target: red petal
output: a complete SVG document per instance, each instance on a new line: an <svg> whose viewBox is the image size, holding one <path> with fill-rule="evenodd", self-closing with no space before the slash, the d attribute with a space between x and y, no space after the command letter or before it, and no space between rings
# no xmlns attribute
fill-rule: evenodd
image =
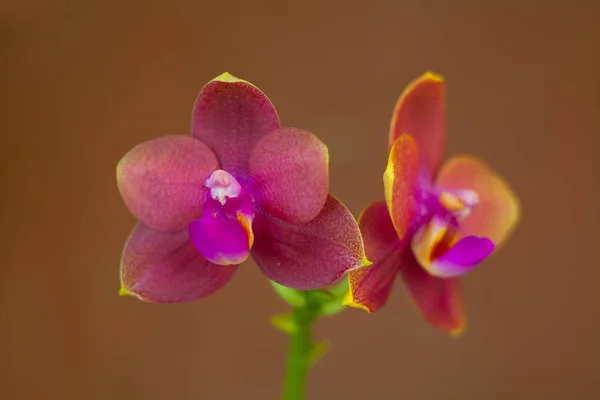
<svg viewBox="0 0 600 400"><path fill-rule="evenodd" d="M258 265L268 278L284 286L304 290L319 288L333 283L350 270L361 266L364 258L364 249L358 226L350 211L336 198L329 195L323 208L316 218L305 224L292 224L262 211L257 214L253 225L255 238L252 254Z"/></svg>
<svg viewBox="0 0 600 400"><path fill-rule="evenodd" d="M225 73L210 81L201 91L193 108L192 132L193 136L205 142L216 154L221 164L223 169L237 176L244 175L247 171L250 154L258 140L275 129L279 128L279 121L274 107L266 95L253 85L229 74Z"/></svg>
<svg viewBox="0 0 600 400"><path fill-rule="evenodd" d="M128 239L123 254L121 264L121 277L122 289L125 293L135 295L145 301L156 303L180 303L198 300L211 294L226 284L233 276L238 266L223 266L210 263L198 252L190 241L187 229L175 232L162 232L154 230L142 224L138 224Z"/></svg>
<svg viewBox="0 0 600 400"><path fill-rule="evenodd" d="M401 242L398 238L389 215L385 202L375 202L365 208L358 219L358 223L363 237L367 259L374 264L350 271L348 275L350 292L344 301L345 304L353 307L366 309L369 313L380 309L386 302L401 264L402 256Z"/></svg>
<svg viewBox="0 0 600 400"><path fill-rule="evenodd" d="M441 330L454 335L460 335L464 330L466 322L462 299L462 292L459 280L455 278L444 279L431 276L417 263L413 256L407 254L406 259L402 266L400 273L415 306L426 320L431 324Z"/></svg>
<svg viewBox="0 0 600 400"><path fill-rule="evenodd" d="M257 199L263 208L273 215L292 223L306 223L316 217L323 207L327 198L329 190L328 161L328 149L316 136L309 132L294 128L283 128L263 137L256 145L251 155L249 173L257 185L260 194Z"/></svg>

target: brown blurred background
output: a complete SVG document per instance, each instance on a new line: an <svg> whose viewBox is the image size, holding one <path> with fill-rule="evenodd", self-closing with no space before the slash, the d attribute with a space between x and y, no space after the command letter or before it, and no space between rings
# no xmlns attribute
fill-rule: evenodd
<svg viewBox="0 0 600 400"><path fill-rule="evenodd" d="M317 336L333 341L332 351L310 372L309 399L504 399L599 399L600 391L598 368L600 327L598 241L600 98L600 6L597 1L431 1L418 0L372 1L235 2L120 0L88 1L2 0L0 4L1 133L0 260L0 399L16 399L278 399L281 388L287 338L267 325L268 316L286 310L255 266L248 262L229 286L208 299L194 304L161 306L118 297L118 267L122 246L134 223L115 187L115 166L121 156L137 143L160 135L188 133L191 108L198 91L207 81L226 70L256 84L272 98L284 124L313 130L328 144L331 154L332 190L357 214L364 205L383 196L381 177L386 161L386 137L392 107L405 84L429 68L445 75L448 83L448 155L466 151L480 156L505 175L521 198L525 215L509 245L465 279L469 316L468 334L457 341L429 328L412 309L401 285L396 286L389 304L375 316L353 310L318 324Z"/></svg>

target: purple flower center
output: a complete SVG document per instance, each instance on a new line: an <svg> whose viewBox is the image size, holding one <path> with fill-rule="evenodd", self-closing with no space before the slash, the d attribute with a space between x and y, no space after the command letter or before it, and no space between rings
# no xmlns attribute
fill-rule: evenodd
<svg viewBox="0 0 600 400"><path fill-rule="evenodd" d="M412 235L411 244L412 251L419 264L432 275L446 278L460 275L471 269L488 256L494 250L494 245L489 239L470 236L459 238L459 229L461 221L468 217L472 209L479 204L479 197L476 192L469 190L460 190L444 191L427 188L422 188L416 194L417 208L417 216L410 227Z"/></svg>
<svg viewBox="0 0 600 400"><path fill-rule="evenodd" d="M431 188L424 188L417 191L416 197L417 207L417 216L413 223L413 229L418 229L421 225L429 223L434 216L440 217L447 221L449 225L457 228L462 220L463 220L470 214L471 210L479 204L479 196L475 191L469 190L462 190L442 191Z"/></svg>
<svg viewBox="0 0 600 400"><path fill-rule="evenodd" d="M247 258L253 243L252 221L254 217L253 204L254 200L248 191L234 176L223 170L215 170L203 184L209 189L203 201L202 208L203 212L201 218L190 222L189 229L191 241L200 253L211 262L220 265L234 265L239 264Z"/></svg>

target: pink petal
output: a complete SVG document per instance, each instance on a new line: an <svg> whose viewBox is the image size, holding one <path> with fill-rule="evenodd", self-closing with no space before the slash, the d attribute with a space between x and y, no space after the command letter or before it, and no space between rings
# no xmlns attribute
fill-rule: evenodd
<svg viewBox="0 0 600 400"><path fill-rule="evenodd" d="M466 324L466 319L463 307L462 296L462 292L459 280L455 278L444 279L431 276L422 268L421 268L413 257L407 257L400 271L401 276L406 286L413 303L425 319L432 325L445 332L455 335L462 333Z"/></svg>
<svg viewBox="0 0 600 400"><path fill-rule="evenodd" d="M518 221L520 214L520 208L519 201L506 182L483 162L475 157L463 155L451 158L442 167L438 176L436 185L439 190L467 189L472 190L479 195L479 204L472 209L470 213L461 223L459 230L460 236L471 236L486 237L490 239L497 245L503 242L508 236Z"/></svg>
<svg viewBox="0 0 600 400"><path fill-rule="evenodd" d="M187 136L165 136L137 145L120 160L117 169L117 183L122 196L127 206L136 218L145 224L158 230L169 231L186 228L190 220L201 217L203 193L206 189L203 183L218 166L218 162L213 152L202 142Z"/></svg>
<svg viewBox="0 0 600 400"><path fill-rule="evenodd" d="M130 236L126 244L121 261L121 281L124 292L138 296L142 300L155 303L180 303L198 300L211 294L226 284L233 276L238 266L221 266L210 263L195 249L189 238L187 229L175 232L162 232L154 230L142 224L138 224Z"/></svg>
<svg viewBox="0 0 600 400"><path fill-rule="evenodd" d="M252 254L258 265L268 278L284 286L305 290L319 288L333 283L350 270L361 266L364 258L364 249L358 226L349 210L336 198L330 195L318 216L306 224L292 224L262 211L257 213L254 223L255 240Z"/></svg>
<svg viewBox="0 0 600 400"><path fill-rule="evenodd" d="M412 82L404 91L397 102L393 114L390 131L390 148L401 134L410 134L415 138L421 155L421 161L430 177L435 175L441 163L444 151L445 129L445 84L443 78L439 75L427 72Z"/></svg>
<svg viewBox="0 0 600 400"><path fill-rule="evenodd" d="M412 221L416 211L416 205L415 194L418 187L419 169L419 153L415 140L409 135L400 135L396 140L390 151L387 167L383 176L384 183L385 195L387 207L397 234L400 239L404 237Z"/></svg>
<svg viewBox="0 0 600 400"><path fill-rule="evenodd" d="M362 267L348 272L350 293L343 302L347 305L373 312L381 308L386 302L401 265L403 251L390 217L385 202L375 202L365 208L358 219L358 223L363 237L366 255L367 259L374 264Z"/></svg>
<svg viewBox="0 0 600 400"><path fill-rule="evenodd" d="M294 128L282 128L263 137L256 145L251 156L249 173L258 187L259 194L257 200L265 210L275 216L292 223L305 223L315 218L321 210L327 199L329 188L328 165L328 149L316 136L309 132Z"/></svg>
<svg viewBox="0 0 600 400"><path fill-rule="evenodd" d="M216 154L224 170L228 171L236 176L244 175L247 171L250 154L255 145L261 137L280 127L278 117L272 104L265 94L256 87L248 82L239 79L225 72L211 81L202 89L195 103L193 111L192 128L193 136L205 142Z"/></svg>

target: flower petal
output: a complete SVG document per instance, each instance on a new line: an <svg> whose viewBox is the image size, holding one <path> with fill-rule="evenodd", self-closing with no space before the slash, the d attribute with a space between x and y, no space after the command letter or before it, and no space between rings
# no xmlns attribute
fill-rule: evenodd
<svg viewBox="0 0 600 400"><path fill-rule="evenodd" d="M258 195L257 200L265 210L275 216L292 223L306 223L316 217L323 207L327 198L329 190L328 163L328 149L313 133L294 128L282 128L263 137L256 145L251 155L249 173L257 185Z"/></svg>
<svg viewBox="0 0 600 400"><path fill-rule="evenodd" d="M353 270L348 273L349 285L349 294L344 300L344 304L371 312L378 311L386 302L401 264L402 254L401 243L392 224L385 202L377 202L371 204L364 209L359 217L358 222L363 237L366 257L374 264Z"/></svg>
<svg viewBox="0 0 600 400"><path fill-rule="evenodd" d="M228 74L224 73L211 81L202 89L194 105L192 121L192 135L206 143L216 154L224 170L228 171L236 176L242 176L246 173L251 150L259 139L279 127L278 117L274 107L265 94L252 84Z"/></svg>
<svg viewBox="0 0 600 400"><path fill-rule="evenodd" d="M122 196L127 206L136 218L150 227L165 231L179 230L187 227L189 221L202 215L202 203L205 179L218 167L218 162L213 152L202 142L187 136L165 136L137 145L121 159L117 167L117 183Z"/></svg>
<svg viewBox="0 0 600 400"><path fill-rule="evenodd" d="M420 227L411 240L411 247L414 255L419 264L431 275L442 278L455 277L468 272L491 254L495 247L491 239L469 236L456 241L457 235L448 232L448 226L445 219L436 214L428 224Z"/></svg>
<svg viewBox="0 0 600 400"><path fill-rule="evenodd" d="M403 263L400 273L415 306L426 320L431 324L441 330L457 336L463 332L466 324L466 319L463 307L461 286L458 278L451 278L447 279L439 278L429 275L424 269L419 266L414 257L410 256Z"/></svg>
<svg viewBox="0 0 600 400"><path fill-rule="evenodd" d="M404 237L412 221L416 211L416 206L415 193L417 189L419 173L419 152L415 140L409 135L400 135L394 143L390 151L387 167L383 176L384 183L385 195L387 207L397 234L400 239Z"/></svg>
<svg viewBox="0 0 600 400"><path fill-rule="evenodd" d="M366 256L370 261L374 262L382 260L386 255L399 247L401 243L397 235L393 225L385 202L381 201L372 203L366 207L361 213L358 219L358 224L363 237Z"/></svg>
<svg viewBox="0 0 600 400"><path fill-rule="evenodd" d="M238 220L226 218L215 218L211 214L200 219L192 221L189 226L189 234L192 242L198 251L212 263L220 265L236 265L241 263L248 258L250 250L250 239L247 231L243 225Z"/></svg>
<svg viewBox="0 0 600 400"><path fill-rule="evenodd" d="M293 224L273 216L262 210L255 217L254 225L255 241L252 254L258 265L268 278L284 286L304 290L319 288L333 283L350 270L362 266L364 255L364 247L357 223L348 209L330 194L323 208L316 218L305 224Z"/></svg>
<svg viewBox="0 0 600 400"><path fill-rule="evenodd" d="M234 276L237 266L220 266L209 262L195 249L189 238L187 229L175 232L161 232L139 223L130 236L125 246L121 262L121 275L122 291L136 296L145 301L156 303L180 303L198 300L211 294L226 284Z"/></svg>
<svg viewBox="0 0 600 400"><path fill-rule="evenodd" d="M433 260L429 272L433 275L439 277L455 277L463 274L469 271L488 257L493 251L495 247L494 243L490 239L472 236L468 236L461 239L457 242L446 252L439 257Z"/></svg>
<svg viewBox="0 0 600 400"><path fill-rule="evenodd" d="M497 246L505 240L516 225L520 215L520 206L519 201L506 182L483 162L475 157L465 155L451 158L442 167L438 176L436 185L439 190L466 189L475 191L479 197L479 204L472 209L470 213L461 223L459 231L460 236L468 236L489 237Z"/></svg>
<svg viewBox="0 0 600 400"><path fill-rule="evenodd" d="M391 147L398 137L402 134L410 134L416 139L421 156L421 161L429 176L435 175L441 163L444 151L445 129L445 85L443 77L428 71L408 85L398 100L394 110L391 125L389 142Z"/></svg>

